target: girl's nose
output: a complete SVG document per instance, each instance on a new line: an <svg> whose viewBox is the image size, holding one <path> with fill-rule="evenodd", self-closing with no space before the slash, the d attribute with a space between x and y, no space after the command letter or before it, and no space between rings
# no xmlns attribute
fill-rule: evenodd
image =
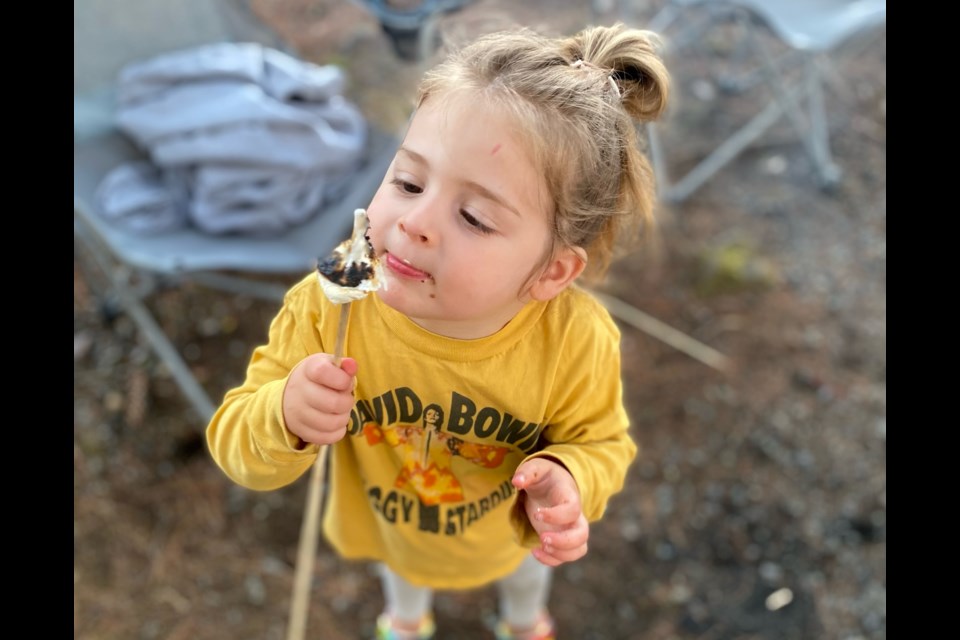
<svg viewBox="0 0 960 640"><path fill-rule="evenodd" d="M435 235L429 226L429 214L424 207L420 207L415 210L408 213L399 218L398 223L399 229L410 238L423 244L431 244Z"/></svg>

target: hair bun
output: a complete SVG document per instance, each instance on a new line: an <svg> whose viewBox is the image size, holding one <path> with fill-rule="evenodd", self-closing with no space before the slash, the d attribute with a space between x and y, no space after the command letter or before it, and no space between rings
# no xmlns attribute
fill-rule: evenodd
<svg viewBox="0 0 960 640"><path fill-rule="evenodd" d="M666 108L670 85L669 75L661 58L657 51L660 44L659 36L654 32L626 27L621 22L611 26L600 26L587 28L571 38L569 42L573 58L580 58L596 67L612 69L611 76L618 86L622 103L633 118L645 122L656 120Z"/></svg>

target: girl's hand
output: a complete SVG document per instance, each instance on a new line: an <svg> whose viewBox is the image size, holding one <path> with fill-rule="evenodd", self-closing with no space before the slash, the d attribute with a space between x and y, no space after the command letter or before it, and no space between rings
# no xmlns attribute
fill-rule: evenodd
<svg viewBox="0 0 960 640"><path fill-rule="evenodd" d="M582 511L579 491L575 481L567 469L558 463L546 458L534 458L521 464L516 470L512 482L517 489L525 492L523 504L527 517L539 536L541 545L532 550L533 555L542 563L549 566L555 566L582 558L586 553L589 534L589 525Z"/></svg>
<svg viewBox="0 0 960 640"><path fill-rule="evenodd" d="M282 407L284 419L288 430L305 442L324 445L334 443L344 437L350 420L350 412L354 405L354 390L358 365L352 358L343 358L340 367L335 366L329 354L314 354L303 359L291 372L283 392Z"/></svg>

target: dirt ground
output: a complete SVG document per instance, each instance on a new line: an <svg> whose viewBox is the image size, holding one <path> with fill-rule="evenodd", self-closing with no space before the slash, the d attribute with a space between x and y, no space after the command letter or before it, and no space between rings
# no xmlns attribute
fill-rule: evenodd
<svg viewBox="0 0 960 640"><path fill-rule="evenodd" d="M722 372L621 319L625 390L641 454L603 520L592 527L588 557L558 569L550 605L563 640L850 640L886 638L886 209L885 32L833 57L826 93L832 150L845 176L829 193L816 188L810 162L784 120L684 203L661 206L663 253L658 263L635 255L616 264L602 289L727 357L731 366ZM113 313L75 268L74 531L74 630L79 639L263 640L284 638L307 479L273 493L253 493L232 485L211 462L201 438L202 426L128 318ZM396 61L376 22L359 4L316 0L254 0L253 9L311 61L343 64L351 76L351 95L378 125L397 128L409 113L407 99L421 67ZM214 399L240 381L250 352L263 338L276 305L198 288L164 292L149 304ZM710 72L732 68L728 40L714 35L692 53L668 57L677 97L662 130L672 169L680 172L757 109L766 95L759 89L735 96L721 91ZM366 565L341 562L321 541L311 599L309 636L331 640L369 638L382 604L377 581ZM595 15L573 0L514 3L480 0L443 24L450 33L468 34L511 19L566 31L620 14ZM492 638L486 624L496 605L492 589L437 595L438 638ZM630 18L642 26L662 3L638 1Z"/></svg>

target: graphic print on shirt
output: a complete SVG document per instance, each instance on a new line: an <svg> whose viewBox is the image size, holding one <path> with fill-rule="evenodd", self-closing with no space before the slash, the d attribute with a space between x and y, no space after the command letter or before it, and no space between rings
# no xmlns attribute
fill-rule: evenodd
<svg viewBox="0 0 960 640"><path fill-rule="evenodd" d="M462 485L452 466L453 459L458 458L482 468L495 469L501 466L508 454L517 449L526 450L533 447L543 427L537 423L527 422L490 407L480 407L466 396L453 392L447 410L435 402L424 406L419 397L409 388L403 387L381 395L370 402L359 398L353 411L349 433L360 438L369 446L391 446L402 464L391 488L370 487L368 492L376 510L389 521L400 519L409 522L416 518L421 530L455 535L513 495L515 490L510 481L512 469L504 473L505 479L488 495L475 502L466 503ZM461 437L471 435L513 445L507 446L474 442ZM441 505L459 505L441 512ZM407 493L416 495L416 506L412 497ZM451 416L445 426L445 415Z"/></svg>

